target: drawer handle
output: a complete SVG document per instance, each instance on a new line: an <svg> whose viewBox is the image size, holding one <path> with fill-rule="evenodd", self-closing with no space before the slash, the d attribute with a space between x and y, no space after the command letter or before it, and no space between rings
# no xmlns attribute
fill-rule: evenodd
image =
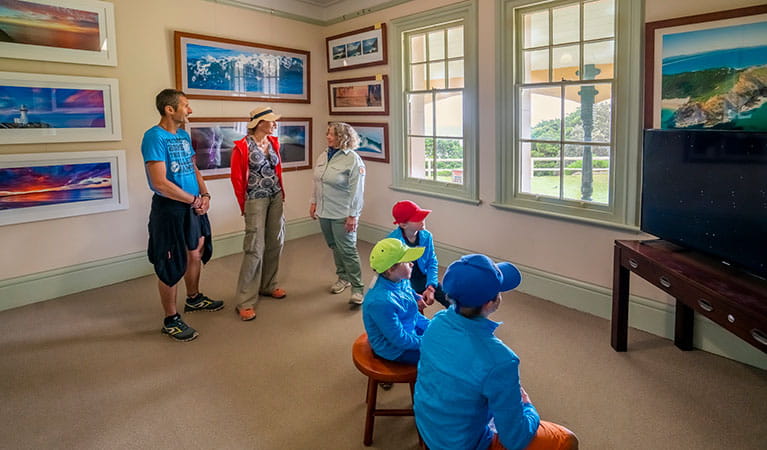
<svg viewBox="0 0 767 450"><path fill-rule="evenodd" d="M761 344L767 346L767 335L763 332L757 329L752 329L751 332L752 337Z"/></svg>
<svg viewBox="0 0 767 450"><path fill-rule="evenodd" d="M707 301L703 299L698 299L698 304L701 308L702 309L707 312L710 312L714 310L714 307Z"/></svg>
<svg viewBox="0 0 767 450"><path fill-rule="evenodd" d="M631 258L629 258L628 262L631 268L635 269L638 268L639 264L638 263L635 259Z"/></svg>
<svg viewBox="0 0 767 450"><path fill-rule="evenodd" d="M664 276L661 276L659 279L660 284L664 287L666 288L670 288L671 287L671 283L669 279Z"/></svg>

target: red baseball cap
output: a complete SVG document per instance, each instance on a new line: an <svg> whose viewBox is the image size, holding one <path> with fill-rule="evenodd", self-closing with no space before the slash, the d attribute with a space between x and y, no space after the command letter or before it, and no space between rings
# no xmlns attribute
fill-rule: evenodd
<svg viewBox="0 0 767 450"><path fill-rule="evenodd" d="M399 224L409 222L418 222L423 221L432 210L421 209L416 203L406 200L404 201L400 201L395 204L392 209L392 214L395 220L393 224Z"/></svg>

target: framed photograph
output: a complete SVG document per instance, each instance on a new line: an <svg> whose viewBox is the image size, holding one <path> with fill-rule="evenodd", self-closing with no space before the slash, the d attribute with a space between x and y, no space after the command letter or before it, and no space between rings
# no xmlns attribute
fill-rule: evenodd
<svg viewBox="0 0 767 450"><path fill-rule="evenodd" d="M707 129L767 131L767 94L762 87L767 73L767 5L764 5L646 23L645 99L645 127L669 129Z"/></svg>
<svg viewBox="0 0 767 450"><path fill-rule="evenodd" d="M231 158L234 142L246 136L249 118L223 118L219 117L211 118L202 118L190 117L186 128L190 135L195 153L195 161L204 179L228 178L230 174Z"/></svg>
<svg viewBox="0 0 767 450"><path fill-rule="evenodd" d="M96 0L34 0L14 1L2 0L0 5L0 53L3 57L47 61L113 66L117 66L116 38L114 12L114 7L112 3Z"/></svg>
<svg viewBox="0 0 767 450"><path fill-rule="evenodd" d="M388 115L388 78L385 74L367 77L335 80L328 81L329 114L345 115Z"/></svg>
<svg viewBox="0 0 767 450"><path fill-rule="evenodd" d="M0 225L5 225L127 209L128 201L127 175L125 152L121 150L102 151L68 152L0 155Z"/></svg>
<svg viewBox="0 0 767 450"><path fill-rule="evenodd" d="M303 103L310 103L310 53L307 51L175 31L174 35L175 49L175 71L177 88L185 92L189 98L225 100L260 101Z"/></svg>
<svg viewBox="0 0 767 450"><path fill-rule="evenodd" d="M356 30L326 38L326 53L329 72L386 64L387 60L386 26L383 22L366 28Z"/></svg>
<svg viewBox="0 0 767 450"><path fill-rule="evenodd" d="M346 122L356 130L360 137L360 146L356 151L365 160L389 163L388 134L388 123Z"/></svg>
<svg viewBox="0 0 767 450"><path fill-rule="evenodd" d="M118 80L114 79L7 72L0 72L0 140L3 144L102 141L116 141L121 139L121 134Z"/></svg>
<svg viewBox="0 0 767 450"><path fill-rule="evenodd" d="M278 136L280 144L280 155L282 162L283 171L293 171L297 170L310 169L312 165L313 156L312 151L312 118L290 118L284 117L277 121L278 130L275 134Z"/></svg>

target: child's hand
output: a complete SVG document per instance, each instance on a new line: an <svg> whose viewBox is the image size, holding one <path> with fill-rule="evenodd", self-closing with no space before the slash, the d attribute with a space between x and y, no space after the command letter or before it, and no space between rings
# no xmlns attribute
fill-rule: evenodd
<svg viewBox="0 0 767 450"><path fill-rule="evenodd" d="M423 295L424 303L427 305L431 305L433 304L435 300L435 295L434 297L435 290L433 286L428 286L422 295Z"/></svg>
<svg viewBox="0 0 767 450"><path fill-rule="evenodd" d="M416 294L416 299L418 307L419 312L422 314L428 305L424 299L424 297L418 294Z"/></svg>

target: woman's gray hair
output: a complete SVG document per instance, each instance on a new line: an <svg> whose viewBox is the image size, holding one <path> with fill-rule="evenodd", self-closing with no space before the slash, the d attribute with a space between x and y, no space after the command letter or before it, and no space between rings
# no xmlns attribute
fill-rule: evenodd
<svg viewBox="0 0 767 450"><path fill-rule="evenodd" d="M338 139L338 149L343 150L354 150L358 148L360 144L360 140L359 136L352 126L346 123L340 122L330 122L329 128L333 129Z"/></svg>

